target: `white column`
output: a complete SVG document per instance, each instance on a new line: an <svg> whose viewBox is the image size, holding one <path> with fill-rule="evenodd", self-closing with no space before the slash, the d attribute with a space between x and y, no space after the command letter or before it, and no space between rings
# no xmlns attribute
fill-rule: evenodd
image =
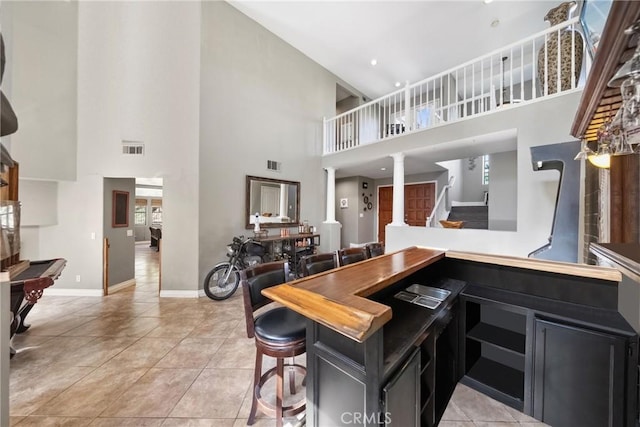
<svg viewBox="0 0 640 427"><path fill-rule="evenodd" d="M390 225L397 226L407 225L404 221L404 157L405 157L404 153L395 153L390 156L394 159L393 176L393 199L392 222Z"/></svg>
<svg viewBox="0 0 640 427"><path fill-rule="evenodd" d="M327 185L326 218L325 223L336 223L335 216L335 168L331 167L326 167L327 175Z"/></svg>

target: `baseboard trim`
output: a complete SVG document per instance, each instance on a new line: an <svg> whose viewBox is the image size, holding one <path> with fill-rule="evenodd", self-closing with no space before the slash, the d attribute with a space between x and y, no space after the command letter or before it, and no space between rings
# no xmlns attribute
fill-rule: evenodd
<svg viewBox="0 0 640 427"><path fill-rule="evenodd" d="M160 297L173 298L200 298L200 290L160 290Z"/></svg>
<svg viewBox="0 0 640 427"><path fill-rule="evenodd" d="M58 296L103 296L103 289L85 289L77 288L79 289L69 288L60 288L54 286L47 288L44 292L45 295Z"/></svg>
<svg viewBox="0 0 640 427"><path fill-rule="evenodd" d="M108 290L109 294L114 293L131 286L134 286L136 283L135 279L130 279L111 286L109 286Z"/></svg>

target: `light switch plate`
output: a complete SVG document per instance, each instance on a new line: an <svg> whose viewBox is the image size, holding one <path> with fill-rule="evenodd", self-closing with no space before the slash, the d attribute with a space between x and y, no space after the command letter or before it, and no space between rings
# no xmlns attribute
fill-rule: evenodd
<svg viewBox="0 0 640 427"><path fill-rule="evenodd" d="M127 230L127 236L133 236L133 230Z"/></svg>

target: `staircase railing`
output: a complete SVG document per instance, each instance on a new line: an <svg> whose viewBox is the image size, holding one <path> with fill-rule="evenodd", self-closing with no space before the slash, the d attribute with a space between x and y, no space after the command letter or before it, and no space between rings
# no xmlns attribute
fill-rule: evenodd
<svg viewBox="0 0 640 427"><path fill-rule="evenodd" d="M539 33L426 79L412 84L407 83L405 87L329 119L324 119L324 155L339 152L372 143L487 113L509 105L529 102L577 88L585 50L583 39L577 31L579 24L578 18L573 18ZM562 49L546 49L557 39L570 43L570 55L562 54ZM562 68L570 69L570 75L562 75ZM591 61L585 61L587 72Z"/></svg>
<svg viewBox="0 0 640 427"><path fill-rule="evenodd" d="M450 205L449 194L450 189L454 186L455 182L455 176L451 176L449 179L448 184L444 186L433 208L431 215L427 218L426 223L426 227L441 227L439 220L447 219L449 213L449 209L448 209Z"/></svg>

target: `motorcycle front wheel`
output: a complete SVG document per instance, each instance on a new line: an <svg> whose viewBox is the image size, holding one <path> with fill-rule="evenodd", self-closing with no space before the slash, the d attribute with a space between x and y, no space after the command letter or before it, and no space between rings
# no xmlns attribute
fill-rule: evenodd
<svg viewBox="0 0 640 427"><path fill-rule="evenodd" d="M204 292L211 300L223 300L229 298L236 290L239 284L240 279L239 272L227 262L216 265L206 276L204 282ZM226 281L224 279L229 269L232 269Z"/></svg>

